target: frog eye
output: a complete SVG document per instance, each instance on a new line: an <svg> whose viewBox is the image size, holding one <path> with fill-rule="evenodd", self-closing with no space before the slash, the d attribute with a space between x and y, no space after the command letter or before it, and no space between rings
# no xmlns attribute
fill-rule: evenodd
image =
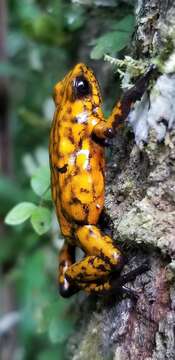
<svg viewBox="0 0 175 360"><path fill-rule="evenodd" d="M75 78L74 83L74 88L75 94L77 98L82 98L91 94L91 88L89 83L87 79L82 75L83 76L79 76Z"/></svg>

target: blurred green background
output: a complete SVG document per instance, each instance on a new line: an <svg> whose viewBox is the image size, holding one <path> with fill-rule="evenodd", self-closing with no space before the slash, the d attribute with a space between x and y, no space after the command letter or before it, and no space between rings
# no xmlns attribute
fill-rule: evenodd
<svg viewBox="0 0 175 360"><path fill-rule="evenodd" d="M64 300L58 295L56 280L57 256L62 240L54 213L50 195L49 182L48 146L49 132L54 109L52 98L52 87L78 62L82 61L93 67L103 89L105 114L108 113L119 92L111 65L103 61L104 53L120 58L124 55L134 29L133 6L120 1L82 1L50 0L1 0L0 5L0 167L1 174L0 184L0 360L19 360L26 359L49 360L68 359L66 347L67 340L76 327L77 311L75 304L75 297L69 300Z"/></svg>

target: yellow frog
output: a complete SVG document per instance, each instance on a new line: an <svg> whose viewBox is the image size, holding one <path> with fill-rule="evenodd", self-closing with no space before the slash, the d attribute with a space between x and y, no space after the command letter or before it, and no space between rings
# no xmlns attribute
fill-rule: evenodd
<svg viewBox="0 0 175 360"><path fill-rule="evenodd" d="M124 258L121 252L115 245L110 237L101 232L97 225L104 206L105 176L105 170L104 147L102 143L106 139L113 136L117 128L122 125L130 110L132 103L141 98L147 86L152 71L152 67L141 77L131 89L127 91L117 103L107 121L104 118L101 106L101 96L99 86L93 72L85 64L79 63L54 88L54 99L56 107L50 138L50 158L52 195L62 233L65 238L65 243L59 255L59 274L58 278L60 294L66 298L82 289L89 293L103 294L111 290L114 286L112 274L119 273L124 264ZM82 260L75 262L75 249L77 245L84 251L85 256Z"/></svg>

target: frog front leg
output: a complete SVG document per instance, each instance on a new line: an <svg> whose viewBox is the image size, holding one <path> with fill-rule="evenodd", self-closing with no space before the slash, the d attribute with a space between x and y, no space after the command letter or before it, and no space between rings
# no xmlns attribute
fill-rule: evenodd
<svg viewBox="0 0 175 360"><path fill-rule="evenodd" d="M118 127L122 126L130 111L132 104L134 104L138 99L139 101L146 90L146 89L148 85L148 80L149 82L150 78L155 70L155 66L153 65L152 65L145 74L138 79L133 87L124 93L120 100L118 101L113 110L107 121L103 120L103 119L94 127L93 132L92 134L99 139L105 140L105 139L113 137L115 135L115 131Z"/></svg>
<svg viewBox="0 0 175 360"><path fill-rule="evenodd" d="M65 272L65 277L69 283L73 286L74 285L79 287L79 289L84 289L91 293L89 286L90 284L92 289L96 288L98 294L104 290L104 286L99 286L98 282L100 281L102 285L106 284L105 290L107 289L108 283L108 279L112 271L120 271L124 265L124 261L123 256L118 248L113 245L112 239L108 236L103 234L96 226L92 225L85 225L78 228L75 233L76 239L76 244L84 250L86 257L67 268Z"/></svg>

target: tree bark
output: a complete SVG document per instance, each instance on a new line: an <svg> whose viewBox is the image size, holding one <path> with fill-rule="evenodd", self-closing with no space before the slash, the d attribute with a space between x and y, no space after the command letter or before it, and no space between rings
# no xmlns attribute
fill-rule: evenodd
<svg viewBox="0 0 175 360"><path fill-rule="evenodd" d="M166 0L139 0L136 8L137 20L137 28L132 45L132 53L137 59L150 60L156 58L164 74L159 75L150 94L143 98L141 104L136 107L134 116L139 115L143 122L139 124L139 120L130 121L134 125L133 132L120 130L115 138L106 170L106 208L111 220L114 241L121 246L129 261L124 269L124 273L136 267L145 261L149 261L151 269L138 277L129 286L138 292L138 301L130 297L118 295L100 298L86 297L80 294L77 298L77 311L79 315L77 330L70 340L68 348L69 358L76 360L92 359L97 360L107 359L122 360L175 360L175 287L174 283L175 257L175 114L174 104L175 68L173 60L175 56L175 1ZM141 132L145 126L145 130L143 138Z"/></svg>

